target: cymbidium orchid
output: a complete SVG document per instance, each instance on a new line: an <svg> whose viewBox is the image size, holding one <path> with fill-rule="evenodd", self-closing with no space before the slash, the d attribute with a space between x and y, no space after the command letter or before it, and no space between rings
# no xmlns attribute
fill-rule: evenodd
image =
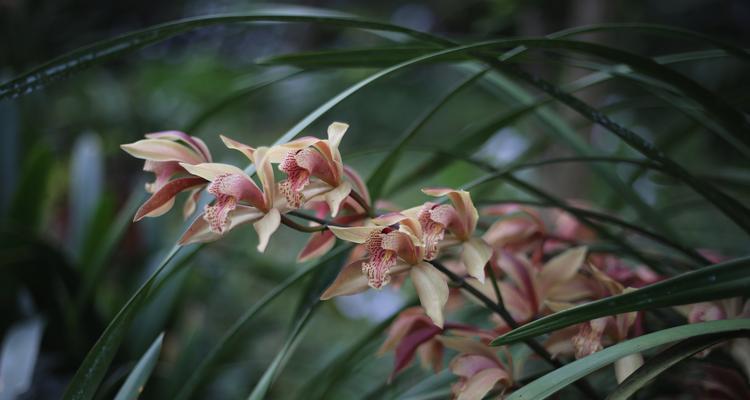
<svg viewBox="0 0 750 400"><path fill-rule="evenodd" d="M234 166L220 163L180 164L187 171L210 182L207 191L216 197L214 203L205 206L203 214L191 225L181 239L180 243L206 242L218 239L224 233L238 225L252 222L259 237L258 251L264 251L270 237L276 230L280 223L281 213L286 212L286 205L282 202L276 202L276 188L272 167L267 156L268 148L264 147L254 148L222 136L222 139L227 147L240 151L255 165L262 189L242 170Z"/></svg>
<svg viewBox="0 0 750 400"><path fill-rule="evenodd" d="M448 299L449 290L445 277L425 260L427 255L424 245L424 234L420 222L402 214L394 213L373 219L371 226L355 227L328 227L340 239L364 245L368 254L367 258L360 259L344 267L336 279L320 298L325 300L336 296L353 294L363 292L370 287L379 289L389 283L392 275L408 272L426 313L438 327L443 327L443 307Z"/></svg>
<svg viewBox="0 0 750 400"><path fill-rule="evenodd" d="M578 270L583 266L586 256L587 248L583 246L569 249L553 258L541 266L536 265L522 256L503 251L499 253L496 263L509 279L498 283L505 306L516 321L522 324L531 320L545 311L549 302L559 302L580 300L590 294L591 289L579 280ZM475 283L489 298L497 298L489 281L483 284ZM498 331L506 331L509 327L505 321L498 320Z"/></svg>
<svg viewBox="0 0 750 400"><path fill-rule="evenodd" d="M208 183L202 177L191 176L181 164L193 165L212 161L211 155L204 142L200 139L178 131L164 131L144 135L146 138L133 143L120 145L120 147L134 157L146 160L142 170L155 173L155 182L145 184L146 191L153 194L137 211L133 221L137 221L145 217L154 217L162 215L167 212L173 207L175 198L181 191L191 190L183 208L183 215L185 219L195 211L196 202L201 189Z"/></svg>
<svg viewBox="0 0 750 400"><path fill-rule="evenodd" d="M437 197L448 196L453 206L426 203L421 209L418 217L425 231L425 245L430 255L436 254L438 242L443 239L443 231L448 230L452 235L451 239L460 243L462 249L461 259L470 275L483 283L485 278L484 268L492 254L492 248L481 238L473 236L478 220L478 212L474 205L469 192L462 190L456 190L445 188L428 188L422 190L426 195Z"/></svg>
<svg viewBox="0 0 750 400"><path fill-rule="evenodd" d="M271 162L279 164L279 169L286 174L287 178L280 183L280 189L291 208L299 208L307 201L319 196L327 203L333 217L337 215L341 204L350 194L352 187L346 177L357 180L359 176L351 176L351 170L344 167L338 147L348 128L347 124L334 122L327 129L328 139L321 139L314 137L304 137L270 148L268 155Z"/></svg>
<svg viewBox="0 0 750 400"><path fill-rule="evenodd" d="M442 336L438 338L443 345L460 353L452 359L449 367L452 373L459 376L459 380L451 387L455 400L466 400L483 399L492 389L498 389L503 393L513 386L513 377L512 366L506 364L495 354L495 349L475 340L461 337L450 337ZM511 361L510 354L506 352L508 361Z"/></svg>
<svg viewBox="0 0 750 400"><path fill-rule="evenodd" d="M425 314L423 309L419 307L411 307L401 312L391 325L388 332L388 336L378 352L380 354L395 350L394 368L391 374L391 378L408 366L418 353L423 369L432 368L437 374L442 368L444 347L437 336L449 331L453 334L463 336L477 336L489 341L494 338L494 334L469 325L446 322L443 328L437 327Z"/></svg>

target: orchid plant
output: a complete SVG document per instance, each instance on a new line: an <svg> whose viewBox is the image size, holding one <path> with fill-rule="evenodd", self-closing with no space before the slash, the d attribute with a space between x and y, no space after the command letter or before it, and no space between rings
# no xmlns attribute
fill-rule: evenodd
<svg viewBox="0 0 750 400"><path fill-rule="evenodd" d="M583 243L592 241L597 235L563 212L552 215L555 224L549 228L537 211L518 205L493 205L483 208L483 217L495 222L480 229L480 215L468 190L445 188L423 188L422 193L438 200L403 209L391 204L388 210L377 210L358 171L343 162L339 147L349 125L335 121L328 128L326 139L308 136L270 147L252 147L221 135L221 140L230 149L242 152L254 167L253 175L233 165L213 162L202 140L180 132L149 133L144 140L122 146L130 155L147 160L144 169L156 173L156 181L145 187L153 195L139 210L135 219L162 215L170 209L178 192L191 191L183 215L192 215L201 189L211 198L180 239L181 244L215 241L245 223L252 223L258 237L258 251L262 253L281 224L311 235L297 259L302 262L323 256L333 248L337 239L354 244L349 260L321 296L321 301L389 287L413 287L422 306L404 310L396 317L378 354L396 353L391 379L404 370L418 353L422 364L437 372L442 369L445 349L458 352L448 367L458 378L452 389L456 399L479 399L491 392L506 395L518 387L521 371L514 367L508 347L500 354L490 344L491 339L516 327L585 302L627 293L662 279L645 266L623 270L620 260L608 254L591 255ZM560 359L584 357L643 333L641 313L631 312L591 320L553 333L542 345L531 346L538 356L557 366ZM452 310L466 308L462 290L451 290L451 284L473 295L468 298L495 311L485 324L478 325L446 320L446 308L450 301ZM691 321L728 318L740 315L738 301L696 304L688 313ZM621 383L643 363L643 357L636 353L615 362L616 379ZM591 396L591 390L583 383L580 390ZM307 226L294 221L307 218ZM284 177L277 181L276 172Z"/></svg>

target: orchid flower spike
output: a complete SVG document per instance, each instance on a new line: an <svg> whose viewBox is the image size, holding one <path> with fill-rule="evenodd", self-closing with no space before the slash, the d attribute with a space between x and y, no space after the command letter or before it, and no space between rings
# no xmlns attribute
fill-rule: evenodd
<svg viewBox="0 0 750 400"><path fill-rule="evenodd" d="M392 213L373 219L371 226L355 227L328 227L339 239L365 245L368 254L367 258L358 260L344 267L336 279L320 298L324 300L341 295L349 295L363 292L370 287L379 289L388 284L392 275L403 273L408 271L424 309L435 325L443 327L443 308L448 299L449 290L445 277L426 261L422 227L417 220L398 213Z"/></svg>
<svg viewBox="0 0 750 400"><path fill-rule="evenodd" d="M456 240L461 243L462 251L461 258L469 274L481 282L485 281L485 266L492 255L492 248L481 238L473 236L478 220L478 212L474 205L469 192L462 190L456 190L445 188L429 188L421 190L427 195L437 197L448 196L453 206L426 203L420 213L419 218L426 226L431 226L430 231L435 232L447 229L452 233ZM438 243L430 244L436 247Z"/></svg>
<svg viewBox="0 0 750 400"><path fill-rule="evenodd" d="M328 139L320 139L313 137L304 137L273 147L269 150L269 157L272 163L279 163L279 169L287 175L287 179L280 182L280 188L288 203L293 208L299 208L308 200L318 197L326 202L329 206L332 217L337 215L341 204L349 195L352 189L351 184L344 178L350 175L344 167L338 147L340 142L349 127L346 123L334 122L328 128ZM365 193L360 193L364 198L369 196Z"/></svg>
<svg viewBox="0 0 750 400"><path fill-rule="evenodd" d="M124 151L137 158L145 160L144 170L155 173L155 182L145 184L146 191L153 194L139 209L134 218L134 222L146 217L154 217L162 215L167 212L173 207L177 194L183 191L190 190L191 192L183 208L183 216L187 219L195 210L197 200L201 190L208 183L202 178L188 175L187 171L179 163L192 164L211 162L211 155L205 143L200 139L178 131L165 131L145 135L146 139L120 146ZM175 179L171 179L176 175L185 175Z"/></svg>
<svg viewBox="0 0 750 400"><path fill-rule="evenodd" d="M255 164L262 189L243 170L231 165L219 163L204 163L193 165L183 163L179 164L191 173L209 181L208 192L217 198L213 204L205 206L202 216L194 222L180 240L180 244L214 241L228 231L241 224L252 222L259 237L258 251L263 252L271 235L277 230L281 219L281 213L285 211L285 204L275 202L275 182L272 167L267 156L268 148L264 147L254 148L222 136L222 140L229 148L241 151Z"/></svg>

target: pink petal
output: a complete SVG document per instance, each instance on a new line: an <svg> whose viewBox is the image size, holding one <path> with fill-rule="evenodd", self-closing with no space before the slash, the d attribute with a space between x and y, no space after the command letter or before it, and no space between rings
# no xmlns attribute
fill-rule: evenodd
<svg viewBox="0 0 750 400"><path fill-rule="evenodd" d="M506 371L495 368L481 371L467 380L458 393L457 400L467 400L482 399L496 384L501 383L506 387L510 386L511 382L510 376Z"/></svg>
<svg viewBox="0 0 750 400"><path fill-rule="evenodd" d="M139 208L134 217L134 221L138 221L144 217L149 216L157 216L154 211L166 212L168 210L159 210L159 208L163 206L168 202L174 199L177 194L185 190L203 185L207 183L204 179L191 177L176 179L164 185L160 190L155 193Z"/></svg>
<svg viewBox="0 0 750 400"><path fill-rule="evenodd" d="M343 169L343 173L347 176L354 186L353 190L355 190L360 196L364 198L367 204L369 205L371 204L371 200L369 192L364 181L358 173L352 168L344 164Z"/></svg>
<svg viewBox="0 0 750 400"><path fill-rule="evenodd" d="M373 231L364 244L369 254L369 260L362 264L362 271L367 277L369 286L379 289L386 285L390 280L390 268L396 264L397 260L397 256L396 251L383 248L383 242L387 235L377 231Z"/></svg>
<svg viewBox="0 0 750 400"><path fill-rule="evenodd" d="M304 262L321 256L325 254L333 248L335 244L335 235L329 231L325 231L321 232L316 232L311 235L305 246L300 252L297 258L297 262Z"/></svg>
<svg viewBox="0 0 750 400"><path fill-rule="evenodd" d="M574 278L585 261L587 252L587 246L580 246L565 251L549 260L542 268L539 277L540 291L544 293L555 286L566 282Z"/></svg>
<svg viewBox="0 0 750 400"><path fill-rule="evenodd" d="M227 148L236 150L242 152L251 162L255 163L254 152L256 151L253 147L246 145L240 142L227 137L223 135L220 135L220 138Z"/></svg>
<svg viewBox="0 0 750 400"><path fill-rule="evenodd" d="M203 215L199 215L179 240L179 244L183 245L200 242L208 242L216 240L223 236L216 233L211 230L209 225ZM242 224L255 221L262 217L263 213L255 208L244 206L238 206L230 215L230 224L226 231L228 231Z"/></svg>
<svg viewBox="0 0 750 400"><path fill-rule="evenodd" d="M391 379L398 373L408 366L413 359L418 347L429 340L432 339L441 332L441 329L433 325L421 327L407 334L400 342L396 349L394 364L394 368L391 374Z"/></svg>

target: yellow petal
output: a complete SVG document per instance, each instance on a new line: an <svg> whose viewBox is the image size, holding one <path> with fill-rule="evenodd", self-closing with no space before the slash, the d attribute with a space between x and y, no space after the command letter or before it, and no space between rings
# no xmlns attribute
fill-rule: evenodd
<svg viewBox="0 0 750 400"><path fill-rule="evenodd" d="M289 152L306 148L320 141L320 139L313 137L304 137L282 144L276 145L271 147L268 152L269 161L272 163L280 163Z"/></svg>
<svg viewBox="0 0 750 400"><path fill-rule="evenodd" d="M585 261L587 250L587 246L581 246L567 250L551 259L543 266L539 275L539 281L541 285L542 293L548 290L552 287L570 280L576 275L579 269Z"/></svg>
<svg viewBox="0 0 750 400"><path fill-rule="evenodd" d="M473 237L462 244L463 250L461 256L463 262L467 269L469 275L483 283L485 279L485 266L492 254L492 248L488 245L480 238Z"/></svg>
<svg viewBox="0 0 750 400"><path fill-rule="evenodd" d="M187 170L190 174L201 177L207 180L211 181L215 180L218 176L228 174L238 174L246 177L244 171L232 165L220 163L201 163L193 165L184 163L180 163L181 166Z"/></svg>
<svg viewBox="0 0 750 400"><path fill-rule="evenodd" d="M614 363L616 377L618 384L623 382L625 379L643 365L644 359L640 353L633 353L619 359Z"/></svg>
<svg viewBox="0 0 750 400"><path fill-rule="evenodd" d="M278 229L280 222L280 214L278 210L273 208L268 211L264 217L254 223L253 225L259 237L259 243L257 247L258 251L262 253L265 249L272 234Z"/></svg>
<svg viewBox="0 0 750 400"><path fill-rule="evenodd" d="M255 163L254 153L255 149L252 147L244 144L240 142L227 137L223 135L220 135L220 138L227 148L237 150L243 153L251 162Z"/></svg>
<svg viewBox="0 0 750 400"><path fill-rule="evenodd" d="M341 140L349 127L349 125L345 123L338 122L334 122L327 128L328 139L330 143L333 148L337 148Z"/></svg>
<svg viewBox="0 0 750 400"><path fill-rule="evenodd" d="M188 147L179 143L170 140L162 139L144 139L133 143L120 145L120 147L134 157L147 160L158 161L179 161L194 164L200 163L203 159L195 151Z"/></svg>
<svg viewBox="0 0 750 400"><path fill-rule="evenodd" d="M338 186L325 194L325 198L331 212L331 217L336 217L339 210L341 204L348 196L351 191L351 185L347 182L343 182Z"/></svg>
<svg viewBox="0 0 750 400"><path fill-rule="evenodd" d="M478 219L478 212L474 205L469 192L462 190L455 190L447 188L425 188L421 191L430 196L437 197L448 196L456 210L459 216L463 221L467 228L469 235L475 230Z"/></svg>
<svg viewBox="0 0 750 400"><path fill-rule="evenodd" d="M321 300L327 300L333 297L339 296L350 295L360 293L365 291L369 288L367 276L362 273L362 262L365 260L358 260L344 267L334 281L321 296Z"/></svg>
<svg viewBox="0 0 750 400"><path fill-rule="evenodd" d="M267 207L272 207L274 203L275 186L275 182L273 168L267 155L269 149L266 147L259 147L254 152L254 160L256 167L258 176L261 182Z"/></svg>
<svg viewBox="0 0 750 400"><path fill-rule="evenodd" d="M435 325L441 328L443 327L443 308L448 299L449 289L444 276L436 269L426 262L422 262L411 269L410 275L425 313L430 317Z"/></svg>
<svg viewBox="0 0 750 400"><path fill-rule="evenodd" d="M364 243L369 237L372 232L380 230L382 228L374 226L360 227L342 227L330 226L329 228L333 234L340 239L351 242L358 243Z"/></svg>

